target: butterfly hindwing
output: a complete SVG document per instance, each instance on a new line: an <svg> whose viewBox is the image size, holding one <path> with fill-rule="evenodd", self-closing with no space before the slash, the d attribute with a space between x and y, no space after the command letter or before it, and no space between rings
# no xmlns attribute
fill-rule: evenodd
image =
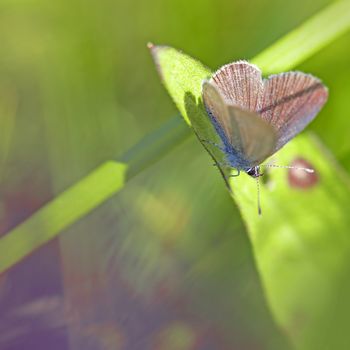
<svg viewBox="0 0 350 350"><path fill-rule="evenodd" d="M277 136L277 141L273 151L275 152L306 127L315 117L325 103L328 97L328 91L321 81L311 75L299 72L288 72L271 76L264 81L264 89L261 101L261 109L258 111L262 118L270 124L276 130Z"/></svg>

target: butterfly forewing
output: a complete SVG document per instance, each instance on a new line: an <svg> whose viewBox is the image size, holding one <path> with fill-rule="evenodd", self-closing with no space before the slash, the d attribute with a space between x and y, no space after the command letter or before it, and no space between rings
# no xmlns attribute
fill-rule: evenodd
<svg viewBox="0 0 350 350"><path fill-rule="evenodd" d="M239 152L242 152L242 146L238 126L234 124L234 121L231 121L229 115L228 107L223 98L218 90L215 85L207 81L203 81L202 90L203 101L207 110L215 121L215 125L220 127L224 133L224 135L230 144L235 144Z"/></svg>
<svg viewBox="0 0 350 350"><path fill-rule="evenodd" d="M256 113L246 110L241 109L235 106L229 106L229 114L230 122L238 126L244 157L250 167L258 165L268 157L272 152L276 143L276 134L273 128L267 123Z"/></svg>
<svg viewBox="0 0 350 350"><path fill-rule="evenodd" d="M273 151L274 153L301 131L313 120L328 98L328 91L321 81L311 75L299 72L289 72L271 76L264 81L264 91L259 112L264 120L268 122L276 130L277 136L277 141Z"/></svg>
<svg viewBox="0 0 350 350"><path fill-rule="evenodd" d="M243 109L254 111L260 110L260 99L263 88L263 82L259 68L245 61L238 61L224 66L221 68L212 76L211 81L215 83L224 97L227 103L238 106Z"/></svg>
<svg viewBox="0 0 350 350"><path fill-rule="evenodd" d="M203 99L206 107L210 114L222 128L229 143L235 151L239 153L243 158L245 165L254 166L258 164L271 154L276 142L276 135L274 129L267 123L256 113L225 102L217 86L209 82L203 82Z"/></svg>

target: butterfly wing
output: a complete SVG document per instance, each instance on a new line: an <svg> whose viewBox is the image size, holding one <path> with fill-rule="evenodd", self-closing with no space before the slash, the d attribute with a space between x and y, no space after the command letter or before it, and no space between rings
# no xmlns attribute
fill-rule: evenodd
<svg viewBox="0 0 350 350"><path fill-rule="evenodd" d="M278 150L303 129L313 120L328 98L328 91L319 79L307 74L299 72L291 72L274 75L263 81L261 77L261 72L256 66L244 61L239 61L223 66L213 75L210 81L214 87L210 89L207 93L203 91L203 99L207 107L212 113L228 139L235 149L239 151L245 158L262 160ZM275 133L271 132L265 124L255 121L257 116L265 121ZM271 147L272 139L275 143L267 156L266 151ZM258 140L262 142L260 150ZM232 106L225 108L224 104ZM248 111L253 112L249 117ZM264 134L268 140L264 140Z"/></svg>
<svg viewBox="0 0 350 350"><path fill-rule="evenodd" d="M230 104L235 105L243 109L254 111L254 112L260 109L260 100L263 90L263 85L262 74L258 67L245 61L240 61L228 64L219 69L212 77L211 80L217 86L224 97L226 102Z"/></svg>
<svg viewBox="0 0 350 350"><path fill-rule="evenodd" d="M216 86L208 81L204 81L202 87L202 93L203 101L208 112L212 118L217 130L219 127L219 134L223 132L225 134L222 136L228 140L229 144L234 145L235 149L239 152L243 152L243 146L242 144L238 126L235 121L230 119L228 106L224 99L218 90Z"/></svg>
<svg viewBox="0 0 350 350"><path fill-rule="evenodd" d="M277 135L277 141L273 151L275 152L306 127L315 117L327 100L328 96L328 91L321 81L311 75L299 72L289 72L271 76L264 82L264 89L261 102L261 109L258 111L264 120L268 122L276 131Z"/></svg>
<svg viewBox="0 0 350 350"><path fill-rule="evenodd" d="M276 144L277 138L274 129L267 123L256 113L246 110L244 110L232 105L228 107L229 109L229 116L230 122L238 126L243 151L242 153L245 159L248 161L249 167L261 164L269 155L271 155Z"/></svg>
<svg viewBox="0 0 350 350"><path fill-rule="evenodd" d="M249 166L254 166L260 164L273 151L276 141L276 135L274 129L260 117L257 113L244 109L240 108L235 105L229 104L225 101L220 92L218 87L213 83L206 81L203 84L203 100L207 109L216 122L220 125L227 139L234 150L241 154L244 159Z"/></svg>

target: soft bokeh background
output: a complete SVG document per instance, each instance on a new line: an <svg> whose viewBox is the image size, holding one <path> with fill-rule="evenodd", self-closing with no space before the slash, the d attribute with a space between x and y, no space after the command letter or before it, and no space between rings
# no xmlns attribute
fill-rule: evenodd
<svg viewBox="0 0 350 350"><path fill-rule="evenodd" d="M201 349L288 349L287 341L275 324L266 304L243 223L216 169L211 166L211 161L193 136L165 158L130 182L124 190L64 233L0 277L0 348L5 350L24 349L165 349L174 350ZM160 81L146 46L147 41L175 46L196 57L213 69L236 59L249 59L329 3L324 0L267 1L210 0L176 1L83 1L3 0L0 4L0 233L4 234L49 200L107 159L115 159L146 134L158 127L177 112ZM325 109L311 126L342 165L350 171L350 152L348 99L350 95L349 34L342 37L298 68L321 77L330 89L330 99Z"/></svg>

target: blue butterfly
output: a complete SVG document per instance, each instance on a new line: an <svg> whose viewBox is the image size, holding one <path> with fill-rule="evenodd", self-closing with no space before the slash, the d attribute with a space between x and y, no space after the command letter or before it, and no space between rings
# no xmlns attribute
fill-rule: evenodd
<svg viewBox="0 0 350 350"><path fill-rule="evenodd" d="M258 67L245 61L239 61L223 66L210 79L203 82L202 89L202 98L211 121L221 141L220 145L215 144L224 154L227 165L238 170L236 175L243 171L257 179L260 175L260 166L262 162L277 151L306 127L316 116L327 100L328 96L328 90L319 79L311 75L300 72L288 72L270 76L266 79L262 79L262 73ZM303 169L311 172L311 169Z"/></svg>

